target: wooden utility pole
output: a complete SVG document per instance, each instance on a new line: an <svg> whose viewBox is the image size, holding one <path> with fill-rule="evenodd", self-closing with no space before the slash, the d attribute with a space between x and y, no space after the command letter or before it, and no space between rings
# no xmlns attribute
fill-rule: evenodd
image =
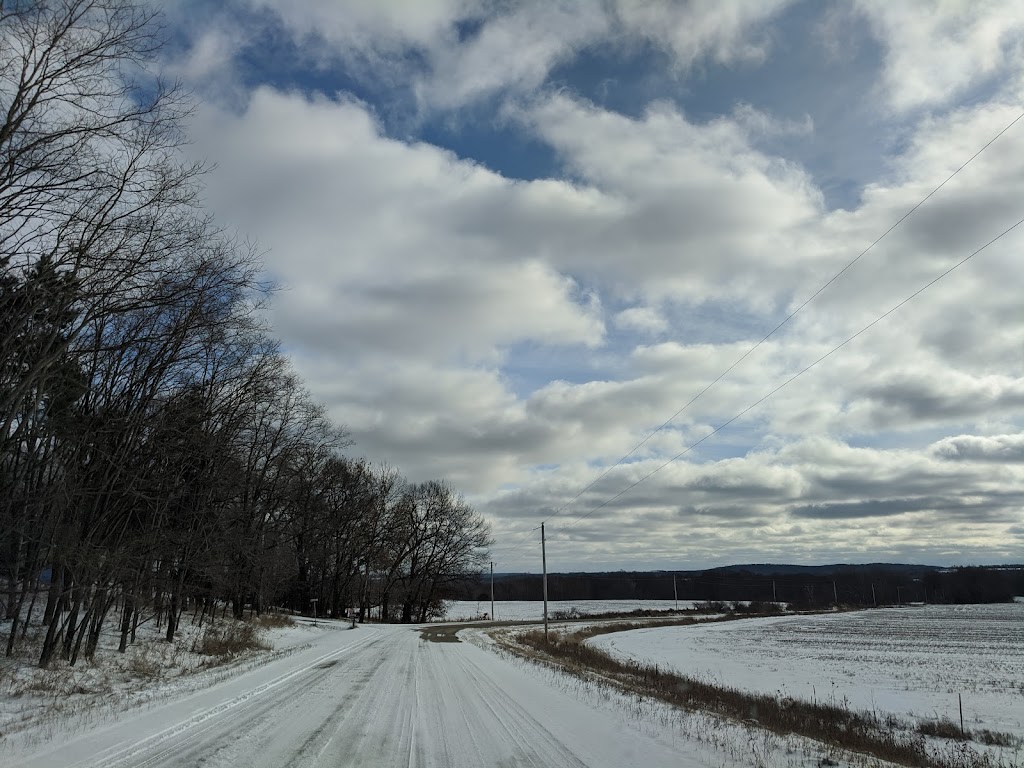
<svg viewBox="0 0 1024 768"><path fill-rule="evenodd" d="M776 587L776 583L774 579L772 580L773 598L773 602L776 603L778 602L777 595Z"/></svg>
<svg viewBox="0 0 1024 768"><path fill-rule="evenodd" d="M491 610L491 621L495 620L494 603L494 564L492 560L490 563L490 588Z"/></svg>
<svg viewBox="0 0 1024 768"><path fill-rule="evenodd" d="M541 524L542 542L542 557L543 579L543 606L545 643L548 643L548 591L546 561L546 553L545 530L544 523Z"/></svg>
<svg viewBox="0 0 1024 768"><path fill-rule="evenodd" d="M366 604L365 611L365 620L369 621L372 603L370 591L369 564L369 558L367 558L364 565L364 578L363 591ZM364 613L361 605L360 610L360 621L364 621Z"/></svg>
<svg viewBox="0 0 1024 768"><path fill-rule="evenodd" d="M838 600L836 583L833 579L833 584L834 602L837 608L839 606L839 602Z"/></svg>
<svg viewBox="0 0 1024 768"><path fill-rule="evenodd" d="M673 587L675 603L675 610L678 611L678 596L676 576L677 575L673 574Z"/></svg>
<svg viewBox="0 0 1024 768"><path fill-rule="evenodd" d="M877 609L877 599L875 590L875 586L873 583L871 586L873 602L875 608L876 607Z"/></svg>

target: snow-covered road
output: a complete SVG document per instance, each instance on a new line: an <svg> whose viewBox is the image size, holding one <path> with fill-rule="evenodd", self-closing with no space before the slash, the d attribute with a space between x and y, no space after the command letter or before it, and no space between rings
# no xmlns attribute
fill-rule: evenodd
<svg viewBox="0 0 1024 768"><path fill-rule="evenodd" d="M425 766L481 768L485 766L673 766L702 765L684 743L674 745L639 730L626 714L594 707L528 673L523 667L473 643L429 643L407 627L363 627L354 631L324 631L309 648L182 699L123 714L118 722L105 723L33 755L21 755L14 764L30 768L224 767L275 768L309 766Z"/></svg>

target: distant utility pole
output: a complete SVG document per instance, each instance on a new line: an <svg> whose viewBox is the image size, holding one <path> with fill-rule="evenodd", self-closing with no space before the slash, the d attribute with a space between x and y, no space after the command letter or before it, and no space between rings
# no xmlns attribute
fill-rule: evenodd
<svg viewBox="0 0 1024 768"><path fill-rule="evenodd" d="M317 626L317 606L318 598L311 598L310 601L312 605L313 611L313 622L314 626Z"/></svg>
<svg viewBox="0 0 1024 768"><path fill-rule="evenodd" d="M898 605L902 605L901 594L901 587L897 585L897 601Z"/></svg>
<svg viewBox="0 0 1024 768"><path fill-rule="evenodd" d="M873 583L871 586L873 602L875 608L876 606L876 609L878 604L877 602L877 598L875 590L875 586Z"/></svg>
<svg viewBox="0 0 1024 768"><path fill-rule="evenodd" d="M490 588L491 610L491 621L495 620L494 603L494 564L492 560L490 563Z"/></svg>
<svg viewBox="0 0 1024 768"><path fill-rule="evenodd" d="M546 563L546 553L545 532L544 523L541 524L542 542L542 557L543 579L543 601L544 627L545 643L548 643L548 589Z"/></svg>
<svg viewBox="0 0 1024 768"><path fill-rule="evenodd" d="M677 575L673 574L673 587L675 603L675 610L678 611L678 596L676 576Z"/></svg>
<svg viewBox="0 0 1024 768"><path fill-rule="evenodd" d="M839 604L837 593L836 583L833 579L834 604L835 602L836 608L837 606L838 608Z"/></svg>
<svg viewBox="0 0 1024 768"><path fill-rule="evenodd" d="M369 559L368 557L364 564L364 578L363 591L366 604L365 611L365 620L369 622L372 603L371 599L370 588ZM360 622L364 621L364 615L362 606L360 606Z"/></svg>
<svg viewBox="0 0 1024 768"><path fill-rule="evenodd" d="M776 584L775 580L773 578L772 582L773 596L773 602L777 603L778 601L777 597Z"/></svg>

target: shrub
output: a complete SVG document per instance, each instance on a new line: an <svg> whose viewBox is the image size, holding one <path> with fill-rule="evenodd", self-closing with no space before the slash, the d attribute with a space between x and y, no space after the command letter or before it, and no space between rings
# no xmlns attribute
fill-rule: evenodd
<svg viewBox="0 0 1024 768"><path fill-rule="evenodd" d="M149 654L136 654L129 659L127 665L127 671L133 677L150 679L159 678L162 674L162 668L158 661L150 657Z"/></svg>
<svg viewBox="0 0 1024 768"><path fill-rule="evenodd" d="M277 628L294 626L296 624L290 615L279 613L264 613L259 616L258 621L259 625L264 628Z"/></svg>
<svg viewBox="0 0 1024 768"><path fill-rule="evenodd" d="M723 601L705 601L703 602L698 602L694 604L694 610L701 613L728 613L730 610L730 605Z"/></svg>
<svg viewBox="0 0 1024 768"><path fill-rule="evenodd" d="M970 733L962 730L959 725L948 718L944 717L943 718L934 720L925 720L918 723L917 728L918 733L925 736L959 740L965 740L970 738Z"/></svg>
<svg viewBox="0 0 1024 768"><path fill-rule="evenodd" d="M776 602L755 600L750 602L742 608L738 607L734 610L741 612L753 614L776 615L780 615L784 613L780 605Z"/></svg>
<svg viewBox="0 0 1024 768"><path fill-rule="evenodd" d="M554 611L551 615L552 620L573 620L582 618L582 614L577 607L574 606L566 610L560 610Z"/></svg>
<svg viewBox="0 0 1024 768"><path fill-rule="evenodd" d="M1008 747L1017 747L1021 746L1022 740L1010 733L981 729L973 733L973 740L989 746Z"/></svg>
<svg viewBox="0 0 1024 768"><path fill-rule="evenodd" d="M251 650L269 650L270 646L262 639L262 631L257 625L244 622L236 622L231 624L212 625L208 627L203 634L197 649L198 653L211 656L233 656Z"/></svg>

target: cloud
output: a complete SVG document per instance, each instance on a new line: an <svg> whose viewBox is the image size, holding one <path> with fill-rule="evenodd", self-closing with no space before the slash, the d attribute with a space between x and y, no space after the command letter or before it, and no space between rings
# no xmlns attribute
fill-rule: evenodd
<svg viewBox="0 0 1024 768"><path fill-rule="evenodd" d="M668 324L665 318L655 309L651 307L631 307L616 314L614 320L616 326L623 329L632 330L652 335L656 335L668 330Z"/></svg>
<svg viewBox="0 0 1024 768"><path fill-rule="evenodd" d="M856 519L902 515L911 512L929 512L958 507L945 498L925 497L921 498L872 499L849 502L827 503L792 507L789 513L795 517L827 520L838 519Z"/></svg>
<svg viewBox="0 0 1024 768"><path fill-rule="evenodd" d="M931 453L940 458L952 461L1008 462L1024 462L1024 434L988 436L966 435L944 438L931 446Z"/></svg>
<svg viewBox="0 0 1024 768"><path fill-rule="evenodd" d="M933 0L894 3L883 0L859 0L858 7L868 18L877 36L887 49L882 87L884 97L891 108L900 112L920 108L943 108L967 92L984 84L999 75L1019 85L1023 74L1021 41L1024 30L1024 7L1018 4L989 0L977 2L940 2Z"/></svg>
<svg viewBox="0 0 1024 768"><path fill-rule="evenodd" d="M720 63L755 62L762 60L768 53L770 45L768 38L761 32L763 23L790 4L789 0L743 0L726 4L678 3L667 0L649 0L645 2L634 2L630 0L616 0L616 11L625 30L655 42L671 52L675 65L684 70L694 66L702 57L707 56Z"/></svg>
<svg viewBox="0 0 1024 768"><path fill-rule="evenodd" d="M420 110L454 110L500 93L531 93L543 86L552 70L584 49L651 44L663 50L679 73L688 71L706 58L721 64L757 61L765 57L770 45L757 26L779 12L790 0L754 1L727 4L680 4L666 1L595 3L584 0L533 1L502 6L471 0L447 0L425 3L369 3L348 1L325 4L299 4L282 0L250 0L251 8L276 13L306 54L321 68L333 60L344 61L349 71L368 81L397 85L410 82Z"/></svg>
<svg viewBox="0 0 1024 768"><path fill-rule="evenodd" d="M805 137L813 133L814 125L810 115L805 114L802 120L793 120L781 119L745 103L740 103L732 111L732 119L745 130L748 135L762 137Z"/></svg>
<svg viewBox="0 0 1024 768"><path fill-rule="evenodd" d="M461 221L469 207L481 207L481 215L496 215L499 209L545 205L544 192L528 189L428 145L411 146L384 138L366 108L353 101L315 100L262 88L254 93L244 114L207 111L197 127L199 150L216 157L225 171L210 181L210 200L241 228L259 232L269 267L286 285L274 304L275 322L286 336L314 348L343 355L364 349L409 354L429 352L444 359L492 360L498 346L521 342L593 346L601 343L604 323L572 280L557 272L527 249L467 230ZM549 196L572 207L576 193L563 184Z"/></svg>
<svg viewBox="0 0 1024 768"><path fill-rule="evenodd" d="M519 510L541 510L548 514L568 503L567 509L548 525L549 539L559 543L560 558L572 552L573 563L601 562L600 548L579 550L590 542L601 542L611 552L629 551L646 563L723 563L723 558L714 552L729 551L726 561L743 561L744 551L753 554L746 561L780 559L813 562L892 560L929 562L941 557L966 558L961 552L988 552L989 562L1020 559L1011 545L993 548L992 537L1000 536L1007 523L1018 520L1024 496L1019 489L1024 473L1018 465L997 479L985 466L952 466L942 458L902 449L852 448L837 440L810 438L783 447L707 464L679 461L664 468L633 491L598 509L610 496L662 464L654 458L625 465L575 502L570 499L584 484L584 476L567 483L564 472L537 475L534 487L505 492L493 501L500 531L506 531ZM944 553L951 529L957 529L957 551ZM522 558L522 547L514 552L499 549L496 556ZM534 513L517 531L536 525ZM516 541L512 533L503 541Z"/></svg>
<svg viewBox="0 0 1024 768"><path fill-rule="evenodd" d="M1024 379L992 376L977 378L962 373L950 372L944 377L936 378L924 371L895 374L886 380L863 388L860 394L866 399L859 402L857 407L871 411L871 420L876 427L931 421L962 423L985 414L1018 413L1024 405Z"/></svg>
<svg viewBox="0 0 1024 768"><path fill-rule="evenodd" d="M586 2L546 2L512 6L509 13L487 20L475 35L463 43L436 49L432 52L431 73L417 81L416 90L421 106L426 109L454 109L501 91L526 92L535 91L545 82L551 70L589 44L607 37L612 22L599 4Z"/></svg>
<svg viewBox="0 0 1024 768"><path fill-rule="evenodd" d="M835 265L850 257L847 242L871 235L919 189L916 176L876 188L856 212L824 213L806 175L750 147L745 128L725 118L699 126L664 104L633 120L563 96L549 97L524 113L529 126L560 150L575 170L574 178L516 182L438 148L386 138L368 106L350 99L315 99L265 88L254 91L244 113L207 110L197 118L197 148L218 158L220 169L210 182L210 200L234 223L261 236L270 268L289 286L276 298L273 319L314 390L352 430L359 451L392 461L417 479L444 474L467 489L504 535L538 510L556 510L752 347L753 339L670 341L621 350L609 348L604 325L663 333L700 334L700 327L675 327L666 312L644 303L610 315L596 296L642 296L669 306L747 307L761 322L799 286L822 282L822 260ZM795 520L871 520L937 513L946 523L972 513L983 528L988 514L975 502L885 516L879 512L916 499L956 498L986 479L919 452L854 451L840 441L808 441L809 434L876 433L1019 412L1019 380L1005 372L1006 351L1020 335L1009 334L980 361L1004 372L978 371L980 349L965 350L934 335L962 324L941 309L968 303L1012 312L1016 295L1011 270L994 289L988 280L955 282L922 311L844 351L704 446L733 445L742 458L670 466L586 520L586 537L599 539L615 518L628 515L639 538L667 553L667 541L701 530L693 557L742 551L742 533ZM886 266L885 281L868 260L827 297L829 313L812 308L761 348L617 471L581 498L578 509L594 508L730 418L930 275L929 232L908 226L890 252L910 254ZM579 377L559 378L547 371L524 391L513 391L506 362L514 345L560 349L559 362L583 366ZM852 527L842 535L811 526L794 553L845 551L864 535ZM944 131L929 123L930 141L958 141L975 126L950 117ZM1011 248L980 264L983 274L1001 274L1013 261ZM1005 162L986 165L961 195L1004 171ZM792 445L784 450L748 453L774 438ZM993 326L987 315L973 314L980 335ZM991 491L981 494L1000 511L1010 508ZM605 374L597 375L593 356L604 356ZM558 486L552 484L545 466L558 467Z"/></svg>
<svg viewBox="0 0 1024 768"><path fill-rule="evenodd" d="M585 238L552 250L552 262L570 272L585 270L625 296L639 294L657 300L669 297L690 301L704 301L729 296L763 304L773 302L773 290L783 286L804 257L813 259L816 254L786 249L790 259L765 271L769 255L821 210L821 197L803 171L753 149L743 127L727 117L702 126L691 122L675 108L665 103L653 104L641 119L632 119L563 95L552 95L516 116L556 149L574 174L607 197L622 202L618 215L597 220Z"/></svg>
<svg viewBox="0 0 1024 768"><path fill-rule="evenodd" d="M1018 124L755 350L761 339L1020 113L1010 87L1020 54L1002 41L992 69L979 65L951 84L947 101L918 88L892 94L889 153L854 205L829 211L811 172L766 138L813 136L838 154L847 148L810 121L725 96L713 109L688 109L668 91L630 115L588 101L567 64L597 58L610 67L640 50L635 66L669 65L680 91L715 67L732 67L731 78L754 73L783 35L772 22L783 4L525 3L495 8L468 2L421 4L403 15L398 4L296 4L262 0L234 34L225 24L196 25L188 55L175 64L183 77L224 81L193 119L193 153L216 161L206 195L219 219L258 239L270 273L283 284L269 316L311 389L356 438L356 452L397 465L413 479L448 476L493 520L501 545L565 506L552 525L562 567L697 565L733 561L1021 557L1020 543L1002 534L1021 507L1019 441L1024 375L1019 238L998 243L691 451L692 446L1018 219L1024 192L1024 132ZM311 82L246 87L253 30L267 26L297 43ZM473 160L473 148L510 137L551 152L555 160L533 180L517 180ZM395 131L387 112L406 97L417 111L465 122L449 150L430 144L428 133ZM915 36L902 50L890 35L884 65L924 67L933 56ZM974 47L990 8L965 26ZM360 97L322 84L369 82ZM987 96L979 89L988 76L1000 82ZM921 33L941 42L944 27ZM554 90L552 67L567 81ZM729 375L694 401L726 369Z"/></svg>
<svg viewBox="0 0 1024 768"><path fill-rule="evenodd" d="M283 0L249 0L251 7L273 11L297 38L314 45L319 41L329 41L334 47L333 54L340 57L359 55L385 62L390 56L399 56L409 50L431 50L457 40L456 24L483 21L486 3L473 0L437 0L421 3L390 2L368 3L357 0L338 0L334 2L297 4Z"/></svg>

